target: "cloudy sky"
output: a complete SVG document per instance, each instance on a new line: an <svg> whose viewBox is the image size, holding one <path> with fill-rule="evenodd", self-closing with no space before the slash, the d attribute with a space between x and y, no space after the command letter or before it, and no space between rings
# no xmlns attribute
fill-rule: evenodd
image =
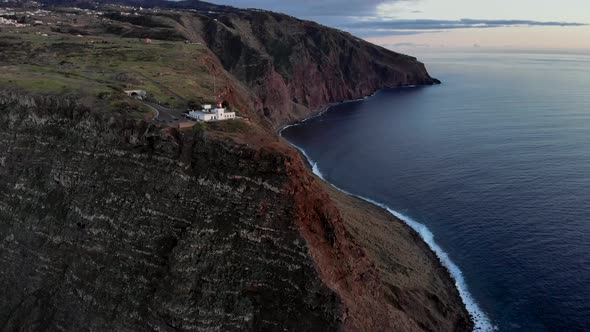
<svg viewBox="0 0 590 332"><path fill-rule="evenodd" d="M391 47L455 47L536 48L590 49L590 0L208 0L211 2L239 7L267 9L288 14L345 30L373 42Z"/></svg>

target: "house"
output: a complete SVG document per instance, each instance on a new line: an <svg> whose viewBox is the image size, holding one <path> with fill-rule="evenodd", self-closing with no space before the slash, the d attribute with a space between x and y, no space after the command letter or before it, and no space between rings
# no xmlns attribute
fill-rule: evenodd
<svg viewBox="0 0 590 332"><path fill-rule="evenodd" d="M235 112L226 112L226 109L222 106L222 102L219 101L216 108L212 109L212 105L202 105L202 111L198 111L192 110L188 112L188 117L200 121L208 122L213 121L221 121L226 120L235 119Z"/></svg>
<svg viewBox="0 0 590 332"><path fill-rule="evenodd" d="M216 118L215 114L214 114L207 112L191 110L188 114L188 117L195 120L208 122L216 120Z"/></svg>

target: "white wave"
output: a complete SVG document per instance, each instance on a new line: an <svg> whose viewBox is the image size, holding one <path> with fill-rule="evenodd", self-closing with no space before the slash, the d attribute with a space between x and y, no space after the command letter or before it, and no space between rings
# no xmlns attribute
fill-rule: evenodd
<svg viewBox="0 0 590 332"><path fill-rule="evenodd" d="M319 169L317 162L313 161L306 152L306 151L299 147L289 142L292 146L296 148L306 159L311 166L312 168L312 172L317 176L323 180L325 181L325 179L323 175Z"/></svg>
<svg viewBox="0 0 590 332"><path fill-rule="evenodd" d="M461 271L457 265L453 263L448 254L434 241L434 234L430 231L426 225L422 224L403 214L392 209L383 203L361 196L346 191L327 181L322 174L317 162L313 161L308 155L304 149L290 142L288 143L301 152L311 166L313 173L336 189L344 193L361 199L378 206L384 209L405 223L418 233L423 240L431 249L436 255L441 263L449 272L455 281L455 285L466 308L473 320L474 324L474 331L485 332L498 331L497 327L493 325L491 321L483 310L479 306L469 291L465 280Z"/></svg>
<svg viewBox="0 0 590 332"><path fill-rule="evenodd" d="M286 130L288 128L293 127L299 125L297 124L288 124L290 125L286 125L281 128L280 127L279 134L283 132L282 131Z"/></svg>
<svg viewBox="0 0 590 332"><path fill-rule="evenodd" d="M323 175L319 169L317 162L315 162L312 166L312 172L317 176L323 180L325 180Z"/></svg>
<svg viewBox="0 0 590 332"><path fill-rule="evenodd" d="M455 285L458 290L460 295L467 310L471 316L474 322L474 331L488 332L497 330L497 327L493 325L483 310L479 306L474 299L468 289L467 284L459 267L453 262L445 251L435 242L433 233L424 225L401 213L394 210L383 204L364 197L356 196L383 208L396 217L404 222L420 235L420 236L436 254L443 266L445 266L455 281Z"/></svg>

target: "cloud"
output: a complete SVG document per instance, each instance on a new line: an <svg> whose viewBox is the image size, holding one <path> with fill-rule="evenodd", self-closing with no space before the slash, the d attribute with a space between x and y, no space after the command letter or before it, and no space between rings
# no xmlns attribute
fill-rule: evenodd
<svg viewBox="0 0 590 332"><path fill-rule="evenodd" d="M526 20L480 20L472 19L450 20L439 20L427 19L413 20L391 19L384 20L382 19L360 19L362 20L351 21L341 24L336 25L336 27L360 36L364 38L369 37L376 37L390 35L407 35L448 31L459 29L490 28L509 27L555 26L565 27L580 26L585 26L588 24L573 22L553 22Z"/></svg>
<svg viewBox="0 0 590 332"><path fill-rule="evenodd" d="M348 31L358 37L363 38L381 37L388 36L405 36L421 34L427 33L431 34L432 33L438 33L443 32L449 30L402 30L380 29L361 29L357 30L349 29L342 28L342 30Z"/></svg>
<svg viewBox="0 0 590 332"><path fill-rule="evenodd" d="M286 13L290 15L304 19L312 20L322 24L344 30L363 38L390 35L406 35L446 31L457 29L512 27L548 26L580 26L587 25L582 23L526 20L486 20L472 19L450 20L426 19L399 19L399 17L411 17L416 14L424 14L416 6L421 4L421 0L207 0L211 2L245 8L257 8Z"/></svg>
<svg viewBox="0 0 590 332"><path fill-rule="evenodd" d="M349 0L238 0L234 1L222 0L209 0L209 2L220 4L230 5L243 8L257 8L286 13L295 16L303 18L326 16L372 16L376 14L378 6L385 4L392 3L414 1L419 0L363 0L359 1Z"/></svg>
<svg viewBox="0 0 590 332"><path fill-rule="evenodd" d="M370 30L435 30L459 29L482 28L512 27L535 26L583 26L588 24L572 22L550 22L527 20L480 20L472 19L450 20L434 20L430 19L410 20L374 20L372 19L353 22L341 26L348 29L363 30L371 29Z"/></svg>
<svg viewBox="0 0 590 332"><path fill-rule="evenodd" d="M390 43L380 44L380 46L393 48L406 47L410 47L414 48L417 47L431 47L431 45L427 44L420 43L402 42L400 43Z"/></svg>

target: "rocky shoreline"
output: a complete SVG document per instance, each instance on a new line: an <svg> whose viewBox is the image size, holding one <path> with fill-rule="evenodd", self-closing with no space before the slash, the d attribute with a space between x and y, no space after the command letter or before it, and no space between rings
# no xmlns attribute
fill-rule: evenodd
<svg viewBox="0 0 590 332"><path fill-rule="evenodd" d="M355 195L343 191L313 172L312 162L300 147L294 145L281 135L282 131L287 128L293 126L303 125L306 120L320 116L338 104L357 101L363 98L336 103L332 103L325 105L308 117L293 123L282 126L277 132L284 142L298 151L301 158L306 161L307 171L313 174L317 180L323 183L322 187L329 193L330 197L338 205L340 211L346 210L345 215L357 215L359 211L352 212L350 207L353 206L357 209L364 212L367 216L373 216L374 220L369 221L367 217L360 217L366 225L352 224L347 225L356 230L358 240L363 237L357 234L365 232L364 236L368 236L364 226L382 227L388 231L380 231L382 237L380 241L386 243L403 237L405 241L412 241L413 243L407 246L416 246L412 250L425 254L426 259L430 261L440 283L449 290L448 295L461 299L454 304L463 307L463 313L468 312L456 286L454 278L450 272L442 263L437 255L413 228L405 222L393 215L383 207ZM457 321L454 327L448 326L451 330L473 330L473 320L468 314ZM383 261L391 258L380 257L376 252L373 257L378 263L384 264L379 272L389 277L395 273ZM375 244L368 241L362 244L364 250L371 251L371 246ZM407 330L410 326L395 326L394 330ZM439 330L445 330L442 326L430 327ZM372 96L380 90L378 90L364 98ZM388 227L388 223L392 223L396 226ZM399 303L395 307L399 309Z"/></svg>

